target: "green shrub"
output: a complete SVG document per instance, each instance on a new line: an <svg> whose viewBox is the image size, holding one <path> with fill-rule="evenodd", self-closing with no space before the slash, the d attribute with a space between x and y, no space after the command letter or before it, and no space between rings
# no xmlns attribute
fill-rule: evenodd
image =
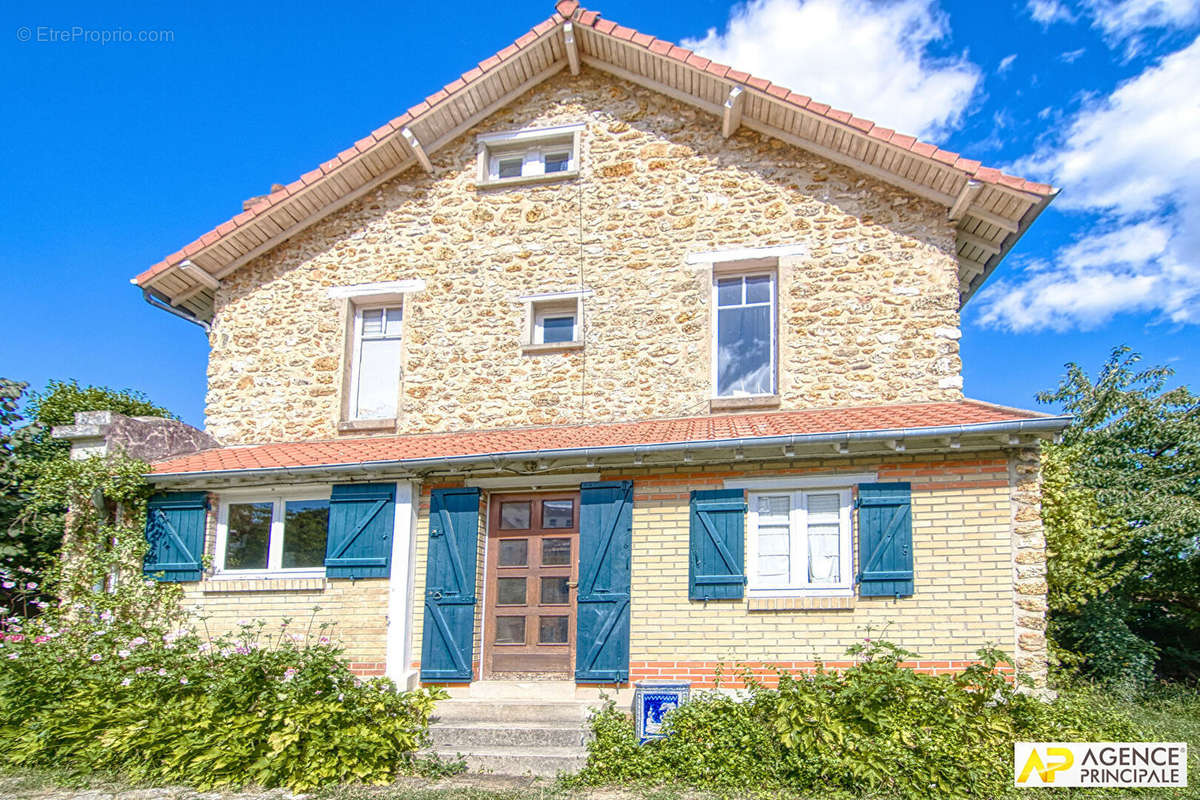
<svg viewBox="0 0 1200 800"><path fill-rule="evenodd" d="M995 650L980 650L981 663L953 676L919 674L899 665L915 656L884 641L851 648L859 663L841 674L819 670L813 675L781 675L777 690L753 685L737 697L705 692L666 717L668 737L638 747L630 722L610 705L595 716L587 767L571 781L579 786L617 782L655 784L667 778L692 787L723 792L786 789L823 796L852 795L916 798L995 797L1010 788L1013 741L1120 740L1137 737L1128 718L1109 709L1091 689L1078 689L1048 704L1020 691L996 669L1003 658Z"/></svg>
<svg viewBox="0 0 1200 800"><path fill-rule="evenodd" d="M0 623L0 765L19 768L65 767L80 773L118 773L132 781L163 784L185 782L201 788L253 784L297 790L344 782L383 783L409 764L426 735L428 716L441 691L398 692L387 679L360 680L351 674L338 649L319 631L294 632L289 625L273 630L247 622L233 635L206 638L189 629L172 630L119 620L112 613L79 605L34 621L12 616Z"/></svg>

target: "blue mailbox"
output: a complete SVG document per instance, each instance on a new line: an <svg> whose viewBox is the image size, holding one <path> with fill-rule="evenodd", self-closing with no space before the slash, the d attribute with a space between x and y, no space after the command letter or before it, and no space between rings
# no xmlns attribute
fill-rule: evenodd
<svg viewBox="0 0 1200 800"><path fill-rule="evenodd" d="M665 715L677 708L687 701L690 693L690 683L677 681L644 681L635 683L634 708L635 730L640 744L650 740L664 737L663 724Z"/></svg>

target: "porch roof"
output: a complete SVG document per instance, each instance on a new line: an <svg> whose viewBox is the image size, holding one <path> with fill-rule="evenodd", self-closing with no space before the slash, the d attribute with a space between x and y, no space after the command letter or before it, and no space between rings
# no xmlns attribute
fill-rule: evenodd
<svg viewBox="0 0 1200 800"><path fill-rule="evenodd" d="M214 448L156 463L149 478L157 484L204 479L293 476L314 479L347 473L387 472L417 475L440 471L460 472L470 469L495 469L514 462L525 462L526 472L595 464L651 465L671 461L690 461L701 452L716 458L750 458L904 452L910 443L931 449L1019 446L1056 434L1070 423L1070 417L1049 415L972 400L801 410L608 423L337 439Z"/></svg>

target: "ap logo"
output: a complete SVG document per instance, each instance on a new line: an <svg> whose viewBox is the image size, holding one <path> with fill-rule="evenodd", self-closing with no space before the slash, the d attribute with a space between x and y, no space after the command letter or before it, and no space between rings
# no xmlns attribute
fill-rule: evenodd
<svg viewBox="0 0 1200 800"><path fill-rule="evenodd" d="M1048 746L1044 747L1045 758L1041 752L1043 748L1035 747L1030 748L1023 764L1018 763L1020 769L1016 781L1016 785L1054 785L1056 773L1069 769L1074 763L1074 756L1069 748L1057 746ZM1036 774L1036 779L1032 779Z"/></svg>

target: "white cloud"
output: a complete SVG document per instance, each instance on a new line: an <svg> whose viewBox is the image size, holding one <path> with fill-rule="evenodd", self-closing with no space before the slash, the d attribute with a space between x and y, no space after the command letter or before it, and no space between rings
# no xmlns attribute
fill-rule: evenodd
<svg viewBox="0 0 1200 800"><path fill-rule="evenodd" d="M1099 31L1110 47L1124 46L1126 56L1133 56L1143 49L1143 35L1149 29L1185 29L1200 22L1200 0L1076 0L1074 11L1060 0L1028 0L1027 8L1032 18L1046 27L1056 22L1070 23L1087 18L1091 27Z"/></svg>
<svg viewBox="0 0 1200 800"><path fill-rule="evenodd" d="M702 38L683 40L682 45L716 61L755 74L889 128L924 137L937 137L957 127L980 81L982 72L964 56L937 59L929 54L929 46L949 35L948 18L937 8L936 0L898 0L881 4L867 0L752 0L734 8L724 31L710 30Z"/></svg>
<svg viewBox="0 0 1200 800"><path fill-rule="evenodd" d="M1093 26L1115 40L1125 40L1148 28L1183 28L1196 23L1200 18L1200 0L1084 0L1083 4L1093 19Z"/></svg>
<svg viewBox="0 0 1200 800"><path fill-rule="evenodd" d="M1086 48L1081 48L1061 53L1059 57L1062 61L1069 64L1073 63L1086 53Z"/></svg>
<svg viewBox="0 0 1200 800"><path fill-rule="evenodd" d="M1002 58L996 70L997 74L1004 74L1011 68L1018 56L1015 52Z"/></svg>
<svg viewBox="0 0 1200 800"><path fill-rule="evenodd" d="M1073 22L1075 17L1065 5L1057 0L1029 0L1027 6L1032 17L1036 21L1044 25L1048 25L1058 21Z"/></svg>
<svg viewBox="0 0 1200 800"><path fill-rule="evenodd" d="M1123 312L1149 312L1179 324L1200 324L1200 102L1197 98L1196 76L1200 75L1200 38L1118 87L1109 97L1090 101L1072 118L1057 141L1013 167L1020 174L1044 175L1065 190L1056 204L1061 210L1088 213L1095 221L1081 239L1056 253L1053 263L1038 262L986 290L981 299L982 323L1015 330L1048 328L1091 327Z"/></svg>

